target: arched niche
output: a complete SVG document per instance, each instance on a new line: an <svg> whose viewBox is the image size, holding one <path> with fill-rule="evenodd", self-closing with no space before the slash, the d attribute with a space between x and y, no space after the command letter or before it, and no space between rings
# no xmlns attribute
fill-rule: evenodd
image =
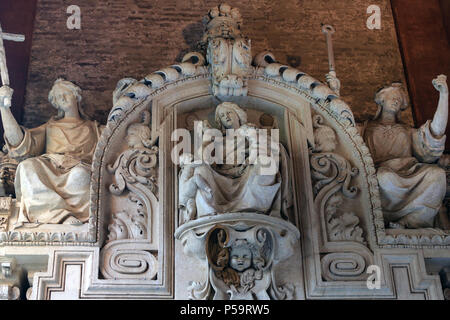
<svg viewBox="0 0 450 320"><path fill-rule="evenodd" d="M91 217L89 225L91 239L101 250L99 262L100 275L95 283L109 284L113 289L117 280L122 275L130 285L137 285L150 295L173 294L174 281L177 277L176 255L181 251L173 250L175 245L174 232L178 228L177 195L177 166L172 162L170 154L176 142L171 141L172 130L185 126L182 119L188 114L199 114L210 119L215 107L220 101L212 95L207 69L197 65L195 74L187 76L180 69L176 78L171 80L167 68L157 74L165 74L164 84L153 87L154 83L145 79L125 89L110 113L109 121L95 153L91 188ZM345 103L335 97L331 99L316 89L324 85L315 80L307 87L296 81L287 81L281 76L268 76L263 68L255 68L254 75L248 79L248 95L241 97L228 97L227 101L231 101L250 111L250 118L263 114L269 114L275 119L281 133L281 140L290 153L293 172L292 182L295 196L295 214L293 224L300 232L295 261L288 266L298 273L288 281L297 281L299 298L304 297L303 273L307 272L309 281L322 282L322 273L330 273L329 269L336 259L342 264L352 265L350 272L328 276L328 281L337 283L354 279L363 283L366 267L373 262L372 248L376 247L375 221L379 209L377 187L373 182L374 171L370 156L357 132L351 111ZM346 160L356 173L349 178L350 187L356 186L356 196L345 200L346 206L358 219L357 225L362 231L364 241L347 241L336 243L327 238L326 218L315 202L310 160L315 145L313 117L321 115L323 124L333 129L337 138L336 153ZM152 138L158 137L157 194L142 186L133 190L148 200L142 201L146 216L147 237L140 239L124 239L108 240L115 215L130 204L127 199L130 193L129 182L121 195L111 194L110 185L117 183L115 173L108 168L130 149L127 145L127 129L133 124L141 122L144 110L151 113L151 128ZM141 262L157 269L150 279L142 278L134 266L129 266L132 270L128 273L126 265L115 265L111 261L118 258L114 252L136 257ZM148 253L156 257L147 261ZM306 283L310 288L317 284ZM175 267L176 273L170 272Z"/></svg>

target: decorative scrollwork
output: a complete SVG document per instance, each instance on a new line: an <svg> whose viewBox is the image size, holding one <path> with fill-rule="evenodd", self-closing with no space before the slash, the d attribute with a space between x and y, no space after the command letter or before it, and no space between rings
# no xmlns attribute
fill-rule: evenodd
<svg viewBox="0 0 450 320"><path fill-rule="evenodd" d="M327 233L330 241L354 241L364 243L365 241L363 237L363 230L358 226L359 222L359 218L355 214L351 212L346 212L341 215L338 215L338 208L343 204L343 197L339 194L335 194L329 198L326 204L325 209L327 229Z"/></svg>
<svg viewBox="0 0 450 320"><path fill-rule="evenodd" d="M202 282L204 283L192 281L189 286L188 289L188 299L191 300L206 300L210 298L212 294L212 288L209 281ZM209 273L208 275L208 280L209 278Z"/></svg>
<svg viewBox="0 0 450 320"><path fill-rule="evenodd" d="M119 212L114 215L113 221L108 227L109 234L108 235L108 241L111 241L125 239L146 239L148 235L147 220L147 216L143 208L143 204L137 196L129 195L129 201L135 204L136 209L132 212L126 211Z"/></svg>
<svg viewBox="0 0 450 320"><path fill-rule="evenodd" d="M349 185L352 177L356 176L359 172L357 168L351 166L348 160L334 152L337 145L336 135L333 129L323 124L323 118L319 115L313 116L314 134L316 145L310 156L311 173L314 183L313 190L316 197L321 193L322 195L333 189L332 194L341 189L344 195L350 198L354 198L357 193L357 188ZM335 188L342 185L342 188Z"/></svg>
<svg viewBox="0 0 450 320"><path fill-rule="evenodd" d="M157 179L158 173L158 147L156 146L157 138L151 140L150 119L150 114L147 110L141 114L143 120L139 123L133 123L127 129L126 141L130 148L121 153L113 165L107 167L108 171L114 174L115 181L108 187L112 194L119 197L127 190L128 201L133 205L122 206L122 210L114 214L108 228L109 233L107 243L101 251L103 261L101 268L104 277L117 279L128 278L146 280L152 280L157 276L158 266L156 257L158 253L157 247L152 243L150 235L152 217L153 211L159 206L157 197L158 191Z"/></svg>
<svg viewBox="0 0 450 320"><path fill-rule="evenodd" d="M119 240L108 243L102 250L103 260L104 262L101 267L101 274L107 279L117 279L122 278L131 279L152 280L157 276L158 270L158 262L155 256L151 253L147 244L138 242L130 242L126 240Z"/></svg>
<svg viewBox="0 0 450 320"><path fill-rule="evenodd" d="M209 265L207 281L205 283L193 282L189 288L189 299L210 299L233 300L290 299L294 297L295 285L276 286L273 268L275 247L275 234L268 227L254 226L247 226L241 223L239 226L217 225L209 230L205 239L205 249Z"/></svg>
<svg viewBox="0 0 450 320"><path fill-rule="evenodd" d="M312 170L311 172L314 182L313 190L316 197L321 191L325 192L338 186L341 186L341 190L344 195L350 198L354 198L357 194L358 189L354 186L350 186L351 178L356 176L359 172L357 168L352 168L350 164L346 159L339 155L334 153L321 153L311 155L310 159L310 163ZM326 185L327 187L323 189Z"/></svg>
<svg viewBox="0 0 450 320"><path fill-rule="evenodd" d="M343 280L361 280L366 278L367 276L364 272L366 268L366 262L364 258L360 255L356 253L346 252L341 252L337 253L332 253L328 254L323 257L321 262L322 264L323 276L326 280L330 281Z"/></svg>
<svg viewBox="0 0 450 320"><path fill-rule="evenodd" d="M157 193L156 168L158 161L158 147L154 146L150 149L145 148L141 149L133 149L124 151L112 166L108 166L108 171L115 174L116 183L111 184L109 188L110 192L116 195L122 194L126 187L131 184L139 183L149 188L152 193Z"/></svg>
<svg viewBox="0 0 450 320"><path fill-rule="evenodd" d="M311 178L312 176L315 207L321 220L322 231L321 252L326 253L322 260L322 274L325 280L330 281L360 280L364 278L366 265L370 264L371 257L363 235L363 229L359 226L360 220L354 212L339 212L344 203L343 196L354 200L358 193L358 188L351 184L352 178L359 174L359 170L351 165L349 161L335 152L338 144L334 130L323 123L323 118L317 114L313 119L315 147L310 154Z"/></svg>

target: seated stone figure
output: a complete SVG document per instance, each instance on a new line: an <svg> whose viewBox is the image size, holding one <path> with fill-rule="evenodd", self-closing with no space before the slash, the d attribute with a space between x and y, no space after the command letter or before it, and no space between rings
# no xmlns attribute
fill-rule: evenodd
<svg viewBox="0 0 450 320"><path fill-rule="evenodd" d="M179 176L179 197L180 219L180 225L196 218L197 212L197 208L195 202L196 195L199 189L204 191L206 197L210 199L212 198L212 191L207 181L200 175L194 174L196 166L193 161L193 156L190 154L183 154L180 158L180 166L181 168Z"/></svg>
<svg viewBox="0 0 450 320"><path fill-rule="evenodd" d="M376 92L375 101L378 106L378 111L373 120L365 123L361 128L361 133L372 155L376 167L383 212L386 225L391 228L425 228L434 226L434 219L440 208L446 192L446 173L436 163L444 151L446 137L445 133L448 115L448 89L445 76L442 75L433 80L433 84L440 93L440 98L437 110L432 121L428 121L418 129L412 128L398 121L398 114L407 107L407 96L400 83L395 83Z"/></svg>
<svg viewBox="0 0 450 320"><path fill-rule="evenodd" d="M46 123L36 128L28 129L20 127L12 115L10 109L1 104L2 98L12 97L12 90L7 87L0 88L0 107L6 146L10 157L22 160L17 167L15 182L16 197L20 204L20 211L15 227L36 227L42 224L63 224L80 225L88 220L89 212L89 188L92 157L101 133L101 127L97 122L89 120L81 108L81 89L72 83L59 78L54 84L49 94L49 101L58 111L58 115L52 118Z"/></svg>
<svg viewBox="0 0 450 320"><path fill-rule="evenodd" d="M292 189L289 180L291 176L287 152L282 145L277 143L279 150L279 158L272 162L275 163L273 172L267 173L262 173L261 167L266 165L258 161L249 161L250 151L264 148L257 148L255 139L248 137L246 141L245 158L242 163L237 162L227 163L227 152L238 154L238 145L235 143L233 148L223 153L224 160L221 164L216 162L209 164L205 162L192 168L191 176L197 177L197 181L207 181L207 187L192 188L189 179L184 179L180 175L179 196L180 205L185 202L184 195L189 191L195 191L188 197L195 200L195 207L190 210L196 213L196 217L192 216L188 219L226 213L245 212L256 212L289 220L290 216L290 209L293 203L292 198ZM248 134L249 129L257 127L247 122L247 113L235 103L225 102L216 107L215 117L217 125L224 136L228 130L235 129L238 136Z"/></svg>

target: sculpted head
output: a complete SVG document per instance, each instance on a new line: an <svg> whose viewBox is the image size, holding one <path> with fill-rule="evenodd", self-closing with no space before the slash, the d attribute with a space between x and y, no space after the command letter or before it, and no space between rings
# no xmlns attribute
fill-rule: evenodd
<svg viewBox="0 0 450 320"><path fill-rule="evenodd" d="M336 135L334 131L331 127L325 126L320 126L314 130L315 144L315 150L318 152L331 152L335 150L337 145Z"/></svg>
<svg viewBox="0 0 450 320"><path fill-rule="evenodd" d="M150 114L147 110L141 113L142 122L138 123L134 123L130 125L127 129L127 134L126 138L128 146L132 148L147 148L151 147L151 130L149 126L150 122Z"/></svg>
<svg viewBox="0 0 450 320"><path fill-rule="evenodd" d="M56 119L60 119L64 117L65 113L69 111L69 110L78 109L79 115L86 119L88 118L84 111L81 107L81 99L82 101L81 91L80 87L70 82L60 78L56 80L52 88L49 93L48 98L50 103L58 110L58 114Z"/></svg>
<svg viewBox="0 0 450 320"><path fill-rule="evenodd" d="M246 240L237 240L232 244L230 252L230 267L239 272L242 272L246 270L251 267L253 254L251 249Z"/></svg>
<svg viewBox="0 0 450 320"><path fill-rule="evenodd" d="M392 113L396 115L401 111L405 110L408 105L407 95L401 83L394 83L390 86L380 89L375 96L375 101L378 106L377 114L375 116L375 120L380 116L382 112L387 112Z"/></svg>
<svg viewBox="0 0 450 320"><path fill-rule="evenodd" d="M148 143L146 142L150 141L151 135L151 131L149 127L145 125L139 123L135 123L135 124L130 125L127 131L127 136L126 138L128 146L132 148L139 148L148 147Z"/></svg>
<svg viewBox="0 0 450 320"><path fill-rule="evenodd" d="M217 106L215 114L215 118L216 122L222 130L225 129L237 129L244 124L247 123L247 116L246 112L237 105L237 104L229 102L224 102Z"/></svg>

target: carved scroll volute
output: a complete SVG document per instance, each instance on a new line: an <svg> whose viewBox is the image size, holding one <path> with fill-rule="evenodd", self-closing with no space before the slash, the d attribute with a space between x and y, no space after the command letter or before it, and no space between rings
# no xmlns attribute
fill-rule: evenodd
<svg viewBox="0 0 450 320"><path fill-rule="evenodd" d="M240 283L240 278L237 272L229 266L230 252L228 248L229 240L229 234L223 227L217 226L210 230L207 237L206 247L206 251L210 267L213 274L212 277L217 277L226 285L223 287L230 286L239 287ZM224 293L223 290L218 294ZM215 297L218 297L217 293Z"/></svg>
<svg viewBox="0 0 450 320"><path fill-rule="evenodd" d="M351 166L350 162L340 155L335 152L337 145L337 139L334 130L330 127L323 125L323 119L319 114L313 117L313 123L315 128L314 135L316 142L315 148L311 153L310 157L311 175L313 183L314 200L315 208L320 214L323 230L323 241L327 242L329 238L327 234L327 228L325 225L330 223L332 217L327 217L326 210L327 205L331 204L330 200L333 196L342 198L341 194L348 198L353 199L357 196L358 191L357 187L351 185L351 179L358 174L358 169ZM338 204L342 204L341 200Z"/></svg>
<svg viewBox="0 0 450 320"><path fill-rule="evenodd" d="M123 279L136 279L151 280L157 277L158 263L157 257L158 249L151 239L155 237L151 234L153 217L158 209L158 159L159 149L156 145L158 139L151 139L150 120L150 114L147 110L141 113L142 121L128 126L126 140L129 148L120 154L114 164L107 167L108 171L114 175L114 182L108 187L111 194L116 197L126 196L128 204L112 216L108 229L109 233L106 246L101 250L103 262L101 268L102 275L106 278Z"/></svg>
<svg viewBox="0 0 450 320"><path fill-rule="evenodd" d="M311 151L310 158L311 174L313 185L315 210L319 215L321 230L320 244L321 242L320 252L325 254L322 258L322 276L328 281L345 280L362 280L366 278L365 269L372 261L373 255L366 246L366 242L363 236L363 230L359 225L360 219L354 212L341 212L345 199L356 199L358 192L358 188L352 184L352 178L356 177L359 173L358 169L353 167L347 159L336 153L338 143L334 129L323 124L323 119L319 114L313 117L315 143L315 149Z"/></svg>
<svg viewBox="0 0 450 320"><path fill-rule="evenodd" d="M206 238L205 249L209 264L214 271L223 271L226 266L226 262L228 262L229 257L229 253L226 249L229 241L229 235L224 227L219 225L212 228L208 233Z"/></svg>
<svg viewBox="0 0 450 320"><path fill-rule="evenodd" d="M250 224L241 221L238 225L220 224L213 227L206 233L204 246L208 264L208 274L206 283L192 282L189 290L191 299L239 300L293 299L295 286L290 284L276 285L274 265L286 259L292 254L290 249L281 247L283 242L279 238L280 229L276 231L268 226L258 226L254 221ZM284 250L288 253L279 255L283 259L275 260L275 252Z"/></svg>

